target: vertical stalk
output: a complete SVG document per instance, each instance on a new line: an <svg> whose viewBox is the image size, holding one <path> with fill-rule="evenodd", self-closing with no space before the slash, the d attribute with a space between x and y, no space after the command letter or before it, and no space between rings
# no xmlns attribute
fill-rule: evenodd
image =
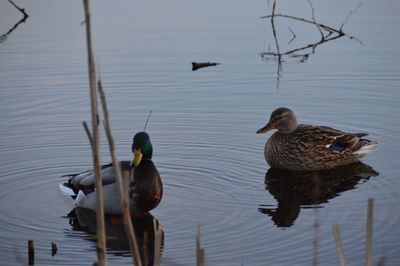
<svg viewBox="0 0 400 266"><path fill-rule="evenodd" d="M201 247L201 240L200 225L197 225L196 232L196 266L204 266L205 264L205 253L204 248Z"/></svg>
<svg viewBox="0 0 400 266"><path fill-rule="evenodd" d="M340 234L339 226L336 224L332 226L332 228L333 232L336 243L336 245L339 257L340 265L340 266L344 266L346 265L344 253L344 250Z"/></svg>
<svg viewBox="0 0 400 266"><path fill-rule="evenodd" d="M91 29L90 10L90 5L89 0L83 0L85 16L86 33L87 47L88 69L90 89L91 114L92 126L92 153L95 177L96 197L97 207L96 205L97 233L97 237L98 243L97 247L98 263L99 266L103 266L107 264L106 259L105 225L104 220L104 207L103 200L102 181L100 164L99 145L99 134L98 125L99 123L97 107L96 82L96 75L92 47Z"/></svg>
<svg viewBox="0 0 400 266"><path fill-rule="evenodd" d="M139 251L137 242L132 224L129 207L128 195L127 191L123 187L123 179L120 166L115 150L113 137L111 131L111 127L106 100L105 94L102 85L101 81L99 79L98 84L99 96L101 100L104 118L104 125L109 145L110 152L112 159L113 164L116 175L116 179L118 187L120 200L122 209L123 218L125 231L127 235L134 264L137 266L141 266L142 265Z"/></svg>
<svg viewBox="0 0 400 266"><path fill-rule="evenodd" d="M369 198L368 200L367 219L367 227L366 246L366 265L368 266L372 266L372 247L373 219L373 208L374 200L373 198Z"/></svg>
<svg viewBox="0 0 400 266"><path fill-rule="evenodd" d="M29 266L33 266L34 264L35 258L34 241L35 240L28 240L28 264Z"/></svg>

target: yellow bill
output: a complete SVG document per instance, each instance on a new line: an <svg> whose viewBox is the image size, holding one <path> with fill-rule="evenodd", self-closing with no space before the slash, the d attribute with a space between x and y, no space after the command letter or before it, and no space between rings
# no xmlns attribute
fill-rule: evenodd
<svg viewBox="0 0 400 266"><path fill-rule="evenodd" d="M143 155L141 151L141 149L135 149L134 152L134 157L132 163L133 166L136 167L139 165L142 159Z"/></svg>

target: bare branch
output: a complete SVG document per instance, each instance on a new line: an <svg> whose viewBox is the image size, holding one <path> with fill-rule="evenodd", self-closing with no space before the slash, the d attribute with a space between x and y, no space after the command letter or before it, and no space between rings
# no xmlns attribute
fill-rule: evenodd
<svg viewBox="0 0 400 266"><path fill-rule="evenodd" d="M9 2L10 3L18 10L24 15L24 19L25 19L30 16L26 13L26 12L24 8L19 7L13 0L8 0Z"/></svg>
<svg viewBox="0 0 400 266"><path fill-rule="evenodd" d="M357 12L359 8L363 5L363 2L360 2L354 10L350 10L349 14L348 15L345 19L340 28L340 30L341 32L345 24L349 20L350 16L351 16Z"/></svg>
<svg viewBox="0 0 400 266"><path fill-rule="evenodd" d="M316 21L315 16L315 11L313 6L311 0L307 0L311 8L312 13L312 17L313 21L321 35L321 38L324 39L325 37L320 27Z"/></svg>
<svg viewBox="0 0 400 266"><path fill-rule="evenodd" d="M296 35L293 30L289 27L288 28L289 30L292 34L293 35L292 38L288 43L289 45L296 37Z"/></svg>
<svg viewBox="0 0 400 266"><path fill-rule="evenodd" d="M281 14L275 14L273 15L269 15L260 17L261 19L270 18L273 16L276 17L282 17L287 18L304 22L312 24L316 25L315 24L315 22L313 21L302 18L297 17L289 15ZM339 34L342 33L338 30L320 23L317 23L317 26L327 31L328 31L334 32Z"/></svg>

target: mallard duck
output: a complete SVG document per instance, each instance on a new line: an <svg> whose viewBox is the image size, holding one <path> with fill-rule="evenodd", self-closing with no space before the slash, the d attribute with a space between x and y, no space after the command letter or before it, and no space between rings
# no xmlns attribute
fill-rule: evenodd
<svg viewBox="0 0 400 266"><path fill-rule="evenodd" d="M272 168L301 171L310 171L327 169L331 169L339 166L357 162L368 153L376 149L377 142L365 139L366 133L348 133L325 126L316 126L301 124L298 125L296 117L293 111L288 108L282 107L272 112L268 123L262 128L257 131L257 134L264 133L276 128L278 130L268 140L265 146L264 154L267 162Z"/></svg>
<svg viewBox="0 0 400 266"><path fill-rule="evenodd" d="M163 192L162 182L159 174L152 160L152 156L153 150L149 135L145 132L139 132L133 137L132 151L134 154L134 158L132 162L128 161L121 161L120 163L123 180L124 188L128 190L130 211L132 215L138 215L146 213L156 207L161 200ZM95 182L95 178L93 170L88 170L80 173L64 176L69 178L68 182L60 184L60 188L64 194L72 196L75 200L76 206L93 210L96 210L96 203ZM114 167L112 163L101 166L101 173L103 184L104 210L106 214L122 215L122 211L116 179Z"/></svg>

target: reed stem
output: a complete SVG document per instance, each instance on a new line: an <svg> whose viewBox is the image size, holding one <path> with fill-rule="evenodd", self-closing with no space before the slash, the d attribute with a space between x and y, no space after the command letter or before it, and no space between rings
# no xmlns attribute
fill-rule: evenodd
<svg viewBox="0 0 400 266"><path fill-rule="evenodd" d="M368 200L367 219L367 230L366 235L367 233L366 240L366 265L368 266L372 266L372 245L373 225L373 210L374 200L373 198L369 198Z"/></svg>
<svg viewBox="0 0 400 266"><path fill-rule="evenodd" d="M28 240L28 264L29 266L33 266L34 264L35 258L34 241L35 240Z"/></svg>
<svg viewBox="0 0 400 266"><path fill-rule="evenodd" d="M335 225L332 225L332 228L335 240L338 253L340 265L343 266L345 266L346 265L344 253L344 250L340 234L340 230L338 225L337 224L333 224Z"/></svg>
<svg viewBox="0 0 400 266"><path fill-rule="evenodd" d="M97 233L97 238L98 242L97 247L98 265L103 266L107 265L106 254L105 226L104 217L104 206L103 199L102 182L99 149L99 134L98 125L99 123L97 105L96 82L96 75L92 47L91 21L90 18L90 0L83 0L84 11L85 15L86 32L87 50L88 69L90 89L91 116L92 124L92 153L95 177L96 197L97 206L96 207Z"/></svg>
<svg viewBox="0 0 400 266"><path fill-rule="evenodd" d="M98 83L99 96L101 100L104 118L104 126L108 141L111 156L116 175L116 179L119 192L119 196L121 204L124 224L125 231L127 235L133 260L134 265L138 266L142 265L139 251L137 242L132 224L130 213L128 195L127 191L123 187L123 179L119 162L116 155L114 142L111 130L111 126L109 117L107 104L105 94L102 85L101 80L99 80Z"/></svg>

